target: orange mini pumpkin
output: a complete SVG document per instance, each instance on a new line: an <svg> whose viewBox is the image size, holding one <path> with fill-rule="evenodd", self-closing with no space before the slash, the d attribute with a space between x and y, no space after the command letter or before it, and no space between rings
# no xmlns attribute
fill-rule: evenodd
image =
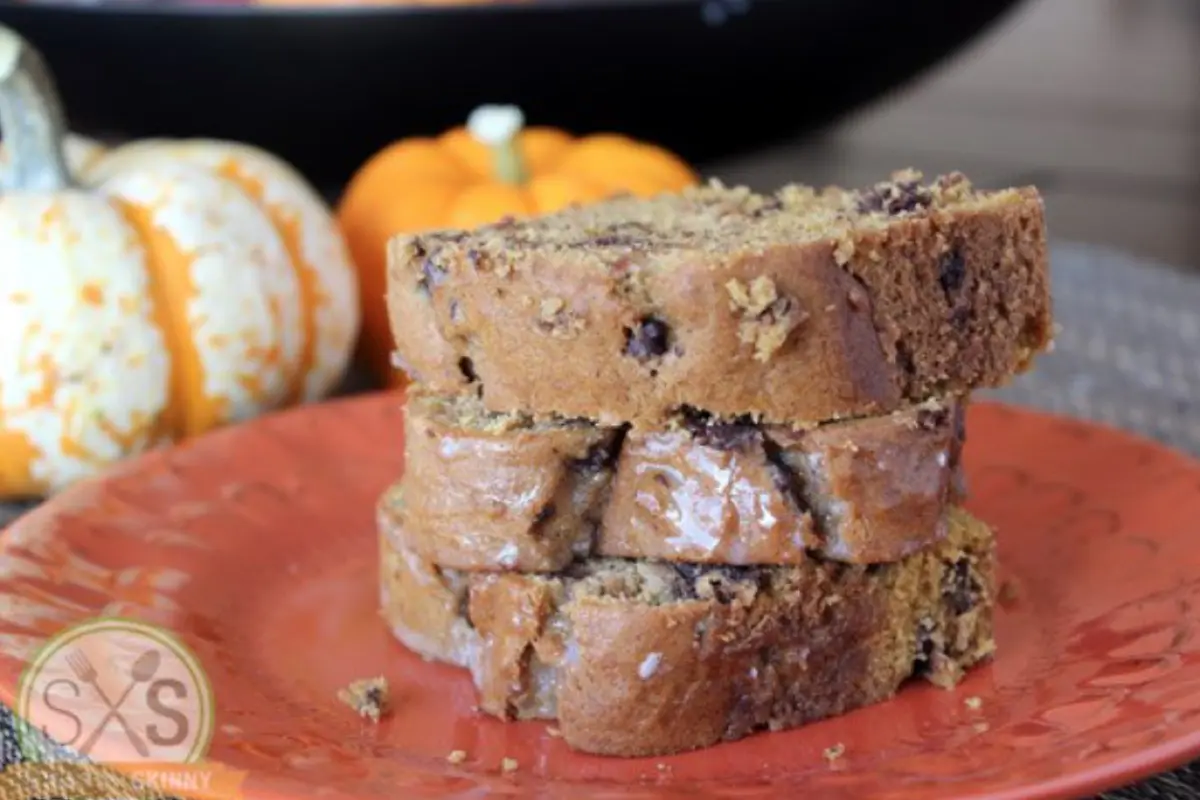
<svg viewBox="0 0 1200 800"><path fill-rule="evenodd" d="M644 196L682 189L698 180L688 165L666 150L617 134L598 134L577 138L552 127L524 127L522 113L513 106L483 106L472 113L466 126L450 130L436 138L416 138L398 141L373 156L352 178L341 201L337 216L359 271L363 319L361 351L371 369L388 385L401 385L404 376L389 364L392 340L383 299L386 289L386 243L396 233L451 227L470 228L509 216L521 217L552 212L573 204L596 201L623 192Z"/></svg>

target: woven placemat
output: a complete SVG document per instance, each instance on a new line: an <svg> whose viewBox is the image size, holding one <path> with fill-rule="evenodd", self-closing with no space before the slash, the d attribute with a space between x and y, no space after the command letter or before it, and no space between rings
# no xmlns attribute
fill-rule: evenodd
<svg viewBox="0 0 1200 800"><path fill-rule="evenodd" d="M1002 390L983 392L981 396L1083 418L1131 430L1200 457L1200 355L1200 277L1099 247L1065 244L1053 248L1052 267L1057 320L1061 328L1054 351L1039 360L1037 370ZM1100 796L1108 800L1200 797L1200 765L1199 761L1179 769ZM22 760L13 735L11 715L0 706L0 766ZM0 527L25 509L0 504Z"/></svg>

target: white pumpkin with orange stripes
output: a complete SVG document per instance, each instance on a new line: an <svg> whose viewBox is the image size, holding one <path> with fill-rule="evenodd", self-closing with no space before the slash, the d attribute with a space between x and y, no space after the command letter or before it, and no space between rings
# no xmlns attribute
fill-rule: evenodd
<svg viewBox="0 0 1200 800"><path fill-rule="evenodd" d="M109 150L74 136L66 147L53 86L36 52L11 31L0 26L0 121L5 135L0 220L0 498L44 495L62 488L132 454L296 402L326 397L346 371L359 325L356 278L344 244L324 202L290 166L274 156L247 145L204 140L142 141Z"/></svg>

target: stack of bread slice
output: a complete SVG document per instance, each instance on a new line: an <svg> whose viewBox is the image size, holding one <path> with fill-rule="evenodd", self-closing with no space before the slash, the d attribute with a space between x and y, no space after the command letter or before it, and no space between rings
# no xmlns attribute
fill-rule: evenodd
<svg viewBox="0 0 1200 800"><path fill-rule="evenodd" d="M1052 324L1042 199L1033 188L979 192L959 173L927 181L910 171L862 191L788 186L769 196L715 184L649 200L624 197L525 221L399 237L390 244L388 301L399 363L413 380L406 397L405 474L379 500L383 614L400 642L424 656L467 668L478 686L480 710L507 719L555 719L567 744L582 751L628 756L672 753L798 725L887 699L914 675L948 687L993 652L994 544L991 529L962 509L965 406L973 389L1003 385L1049 346Z"/></svg>

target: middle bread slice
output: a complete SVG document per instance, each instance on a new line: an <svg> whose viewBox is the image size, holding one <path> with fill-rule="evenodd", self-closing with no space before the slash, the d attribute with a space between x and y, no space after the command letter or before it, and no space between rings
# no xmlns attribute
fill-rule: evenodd
<svg viewBox="0 0 1200 800"><path fill-rule="evenodd" d="M839 421L804 430L744 420L719 420L698 412L684 412L668 430L631 432L578 420L546 421L489 412L470 399L444 399L413 391L406 404L405 475L380 501L379 515L404 533L403 547L441 567L464 570L558 571L583 556L606 556L727 565L800 564L814 554L851 563L883 563L898 560L945 538L949 508L963 498L961 458L965 401L950 398L915 406L885 416Z"/></svg>

